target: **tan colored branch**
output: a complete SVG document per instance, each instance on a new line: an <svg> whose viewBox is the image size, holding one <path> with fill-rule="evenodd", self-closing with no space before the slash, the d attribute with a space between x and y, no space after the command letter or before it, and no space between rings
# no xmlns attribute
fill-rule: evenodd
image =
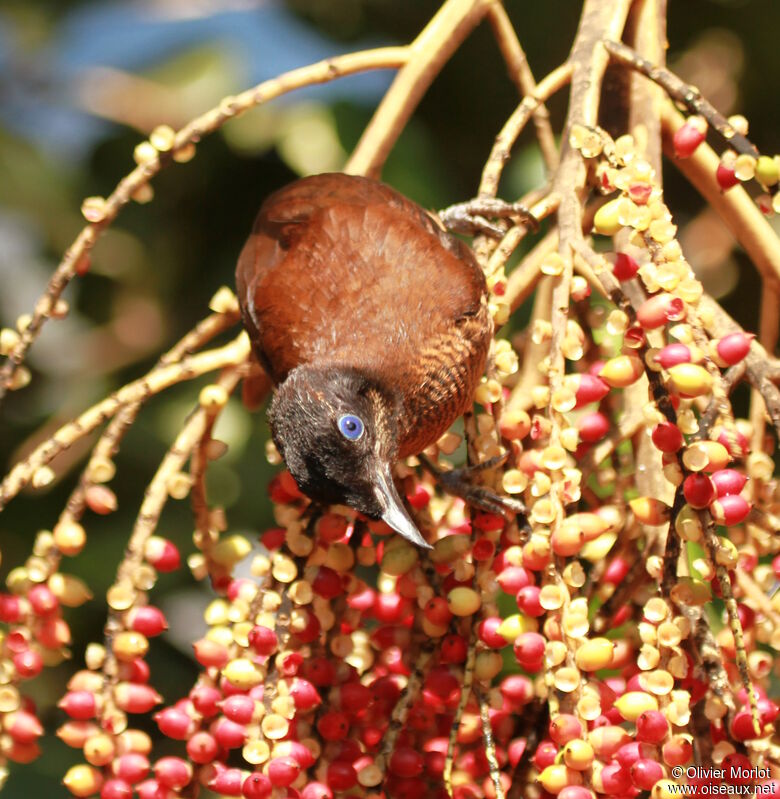
<svg viewBox="0 0 780 799"><path fill-rule="evenodd" d="M515 84L521 97L535 94L537 87L525 54L512 24L503 6L495 3L490 8L487 16L500 50L506 63L509 75ZM544 103L540 103L533 112L532 116L541 153L549 173L555 171L559 162L559 155L550 121L550 115Z"/></svg>
<svg viewBox="0 0 780 799"><path fill-rule="evenodd" d="M247 334L243 332L226 346L194 355L178 363L157 367L143 377L126 385L63 426L52 436L36 448L27 458L15 465L0 485L0 510L28 484L37 470L48 463L62 451L115 415L121 408L144 400L176 383L193 379L201 375L229 366L243 365L249 354L249 343Z"/></svg>
<svg viewBox="0 0 780 799"><path fill-rule="evenodd" d="M671 103L666 103L663 108L662 117L665 153L717 213L735 238L744 249L764 279L772 283L780 282L780 240L746 191L738 185L723 193L715 179L719 157L706 143L702 143L690 158L678 159L674 157L672 138L676 130L684 124L684 119Z"/></svg>
<svg viewBox="0 0 780 799"><path fill-rule="evenodd" d="M558 67L547 75L535 88L532 93L526 95L513 113L507 120L502 129L496 137L493 147L483 170L478 193L480 197L496 196L503 168L510 155L511 149L531 117L538 108L570 80L573 68L571 64L567 63Z"/></svg>
<svg viewBox="0 0 780 799"><path fill-rule="evenodd" d="M407 62L397 75L393 83L381 102L345 168L346 173L377 177L395 142L430 85L445 63L484 16L494 0L447 0L414 41L409 45Z"/></svg>
<svg viewBox="0 0 780 799"><path fill-rule="evenodd" d="M663 88L672 100L685 104L691 111L701 115L717 130L730 146L739 152L758 158L759 153L755 146L744 136L703 97L696 88L686 83L670 71L642 57L628 46L616 41L605 41L604 46L615 60L640 72Z"/></svg>
<svg viewBox="0 0 780 799"><path fill-rule="evenodd" d="M24 361L27 352L51 313L63 291L75 274L78 265L83 262L101 234L116 218L137 192L165 167L178 160L189 160L194 152L195 144L221 127L226 122L252 108L296 89L329 81L358 72L376 69L399 68L405 64L410 51L405 47L388 47L348 54L327 59L289 72L260 84L233 97L224 98L219 105L193 120L172 137L167 148L140 164L120 182L102 204L99 217L83 228L64 256L35 305L31 320L0 370L0 400L12 386L15 372Z"/></svg>
<svg viewBox="0 0 780 799"><path fill-rule="evenodd" d="M747 355L744 360L747 378L751 386L759 391L766 406L766 410L775 428L776 433L780 439L780 390L772 383L773 363L766 351L758 342L754 340ZM718 338L729 333L739 332L743 330L714 299L706 295L699 301L703 311L702 315L706 317L706 328L712 338Z"/></svg>
<svg viewBox="0 0 780 799"><path fill-rule="evenodd" d="M92 450L89 461L82 474L78 485L71 494L57 524L65 524L77 521L81 518L85 506L86 490L94 481L93 477L103 464L109 463L118 450L123 436L135 420L142 405L140 401L123 407L112 420ZM214 313L200 322L195 328L188 333L170 350L162 356L158 362L158 366L176 363L234 324L238 321L237 305L236 309L222 313Z"/></svg>
<svg viewBox="0 0 780 799"><path fill-rule="evenodd" d="M187 420L160 464L144 495L127 547L126 553L117 571L115 586L126 587L129 596L133 596L137 590L134 577L144 562L144 551L146 543L156 529L163 510L170 496L168 487L173 477L182 471L193 450L213 423L215 416L221 408L199 407ZM103 719L113 710L113 687L117 680L117 660L112 651L111 642L115 635L125 628L124 614L125 606L120 610L112 607L110 596L108 602L110 610L104 631L107 656L102 667L105 678ZM228 396L234 390L242 375L241 366L234 366L224 370L216 383ZM137 596L131 603L136 604Z"/></svg>

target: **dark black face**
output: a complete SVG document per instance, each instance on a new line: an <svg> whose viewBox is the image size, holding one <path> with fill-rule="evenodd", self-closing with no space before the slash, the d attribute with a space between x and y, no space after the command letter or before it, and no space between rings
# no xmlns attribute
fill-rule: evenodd
<svg viewBox="0 0 780 799"><path fill-rule="evenodd" d="M351 370L319 369L300 367L292 372L276 392L269 411L269 419L274 439L290 471L303 492L313 499L328 504L346 504L374 518L379 518L383 511L374 489L374 476L381 462L392 463L397 446L390 404L366 378Z"/></svg>
<svg viewBox="0 0 780 799"><path fill-rule="evenodd" d="M393 528L419 546L428 546L412 522L393 484L392 469L398 449L396 417L398 407L393 396L357 370L345 368L316 368L301 366L291 372L275 393L269 412L269 420L274 440L289 469L304 494L324 504L345 504L375 519L382 518Z"/></svg>

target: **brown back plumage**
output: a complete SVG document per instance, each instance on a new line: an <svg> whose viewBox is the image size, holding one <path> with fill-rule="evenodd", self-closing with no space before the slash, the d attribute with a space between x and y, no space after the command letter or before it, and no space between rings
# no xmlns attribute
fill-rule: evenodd
<svg viewBox="0 0 780 799"><path fill-rule="evenodd" d="M303 179L271 195L262 207L237 265L237 285L243 314L256 354L277 384L300 364L348 366L369 372L401 395L404 411L399 422L399 457L418 452L438 438L467 406L484 365L492 329L484 277L467 246L440 229L425 211L386 185L368 179L338 174L325 174Z"/></svg>

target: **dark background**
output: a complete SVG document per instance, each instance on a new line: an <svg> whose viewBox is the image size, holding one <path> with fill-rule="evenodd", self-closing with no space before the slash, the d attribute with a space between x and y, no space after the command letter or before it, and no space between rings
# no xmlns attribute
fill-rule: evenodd
<svg viewBox="0 0 780 799"><path fill-rule="evenodd" d="M109 194L118 180L132 168L132 149L158 123L180 126L228 95L283 71L335 53L412 40L439 5L417 0L294 0L286 4L254 0L121 0L102 2L5 0L0 10L0 324L13 326L17 315L29 311L55 265L83 224L79 209L84 196ZM294 94L234 122L199 145L194 161L169 168L154 182L155 202L129 206L95 248L92 271L66 291L73 312L65 322L51 323L31 354L34 384L6 400L0 419L0 465L6 470L31 443L118 386L142 374L162 352L206 314L209 297L223 284L231 285L236 258L263 196L299 174L338 169L356 142L391 74L378 73ZM486 24L462 46L426 96L387 164L383 178L428 207L440 207L473 195L493 138L518 101ZM780 28L780 5L772 0L677 0L669 3L669 63L726 113L743 113L751 122L751 138L765 154L779 150L777 32ZM62 567L86 579L99 599L68 615L74 631L73 661L40 676L31 687L52 730L63 716L51 708L72 668L82 666L84 644L100 638L104 615L102 596L112 579L146 484L195 399L200 384L179 386L149 403L125 441L113 484L121 507L108 518L87 517L90 541L83 555ZM672 167L667 166L667 201L677 215L688 257L707 285L749 329L756 329L760 283L752 267ZM212 500L227 507L232 530L254 534L272 523L264 490L272 471L263 458L266 429L262 414L248 415L235 400L221 419L217 434L231 445L230 453L214 466L209 485ZM22 495L0 517L2 576L25 559L36 530L51 528L73 484L85 450L77 447L58 463L59 481L47 491ZM565 59L582 8L579 0L510 1L506 3L537 79ZM28 768L14 767L5 796L65 794L57 782L78 755L50 736L43 741L45 756ZM153 682L171 703L196 676L186 643L171 637L152 646ZM189 635L209 597L197 591L186 570L162 577L152 596ZM539 183L543 171L531 134L524 135L507 170L501 193L511 199ZM171 501L160 529L188 554L192 525L187 503ZM558 130L565 108L565 94L549 104Z"/></svg>

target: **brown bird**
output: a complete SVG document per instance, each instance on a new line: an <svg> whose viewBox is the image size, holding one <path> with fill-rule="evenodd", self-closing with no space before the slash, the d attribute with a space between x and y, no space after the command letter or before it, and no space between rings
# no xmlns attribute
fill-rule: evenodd
<svg viewBox="0 0 780 799"><path fill-rule="evenodd" d="M392 469L396 459L417 454L437 440L471 403L474 388L483 370L493 329L484 276L467 246L443 230L426 211L388 186L374 180L342 174L322 174L298 180L265 199L237 265L237 289L243 317L255 354L277 386L268 413L273 438L297 484L311 499L328 504L344 503L374 519L380 519L416 545L428 547L404 506L393 482Z"/></svg>

